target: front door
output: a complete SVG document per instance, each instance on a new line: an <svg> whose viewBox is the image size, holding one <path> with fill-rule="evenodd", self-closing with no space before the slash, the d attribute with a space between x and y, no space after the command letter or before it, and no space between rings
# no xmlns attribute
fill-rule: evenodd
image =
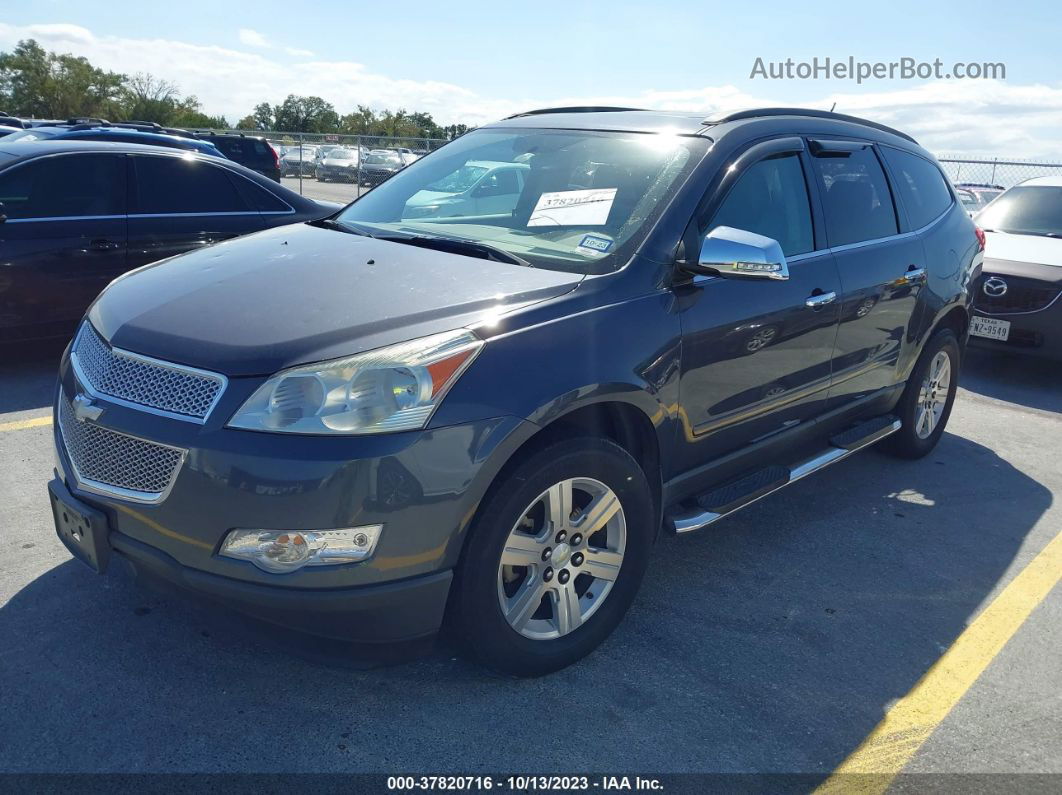
<svg viewBox="0 0 1062 795"><path fill-rule="evenodd" d="M790 274L788 280L697 277L690 285L675 288L683 323L681 409L686 437L685 458L679 469L690 469L760 438L808 420L822 410L829 385L839 306L835 298L842 289L832 254L817 245L800 139L791 138L759 145L740 158L741 165L729 184L721 185L722 198L703 231L725 225L777 239L786 257Z"/></svg>
<svg viewBox="0 0 1062 795"><path fill-rule="evenodd" d="M0 224L0 340L46 337L70 333L91 302L107 284L127 269L126 166L125 155L82 152L65 152L24 161L0 173L0 199L7 219Z"/></svg>

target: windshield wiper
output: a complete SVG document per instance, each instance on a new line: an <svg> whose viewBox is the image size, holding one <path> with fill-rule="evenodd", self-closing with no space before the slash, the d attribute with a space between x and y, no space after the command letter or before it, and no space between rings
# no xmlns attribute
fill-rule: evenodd
<svg viewBox="0 0 1062 795"><path fill-rule="evenodd" d="M331 218L326 218L308 222L311 225L357 235L366 236L372 238L378 237L362 227L347 223L343 223Z"/></svg>
<svg viewBox="0 0 1062 795"><path fill-rule="evenodd" d="M501 248L482 242L450 237L425 235L412 235L410 236L381 236L380 239L444 251L449 251L454 253L471 255L490 260L534 268L533 264L527 260Z"/></svg>

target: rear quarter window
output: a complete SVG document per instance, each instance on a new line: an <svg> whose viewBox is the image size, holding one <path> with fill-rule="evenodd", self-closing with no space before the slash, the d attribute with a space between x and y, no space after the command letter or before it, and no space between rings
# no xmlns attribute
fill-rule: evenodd
<svg viewBox="0 0 1062 795"><path fill-rule="evenodd" d="M889 147L881 147L882 154L893 176L897 195L908 215L912 228L916 229L926 225L941 215L952 204L952 193L939 169L931 162L917 155Z"/></svg>

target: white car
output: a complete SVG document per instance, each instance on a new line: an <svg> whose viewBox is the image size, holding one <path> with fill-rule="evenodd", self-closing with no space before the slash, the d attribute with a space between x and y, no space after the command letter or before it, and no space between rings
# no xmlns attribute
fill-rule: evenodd
<svg viewBox="0 0 1062 795"><path fill-rule="evenodd" d="M529 168L526 163L483 161L469 161L455 171L413 195L407 202L404 217L437 217L483 215L496 215L511 212L515 207L521 193Z"/></svg>

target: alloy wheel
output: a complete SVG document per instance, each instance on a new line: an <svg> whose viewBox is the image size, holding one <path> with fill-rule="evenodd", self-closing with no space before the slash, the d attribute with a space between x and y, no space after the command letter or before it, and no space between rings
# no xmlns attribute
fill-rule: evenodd
<svg viewBox="0 0 1062 795"><path fill-rule="evenodd" d="M929 369L919 392L915 425L915 430L918 437L924 439L929 437L935 430L944 411L950 390L952 365L948 351L942 350L933 357Z"/></svg>
<svg viewBox="0 0 1062 795"><path fill-rule="evenodd" d="M605 484L592 478L578 477L556 483L536 498L524 511L505 542L498 569L497 591L502 614L513 629L523 636L537 640L558 638L573 632L594 615L611 592L621 568L627 540L625 515L618 496Z"/></svg>

